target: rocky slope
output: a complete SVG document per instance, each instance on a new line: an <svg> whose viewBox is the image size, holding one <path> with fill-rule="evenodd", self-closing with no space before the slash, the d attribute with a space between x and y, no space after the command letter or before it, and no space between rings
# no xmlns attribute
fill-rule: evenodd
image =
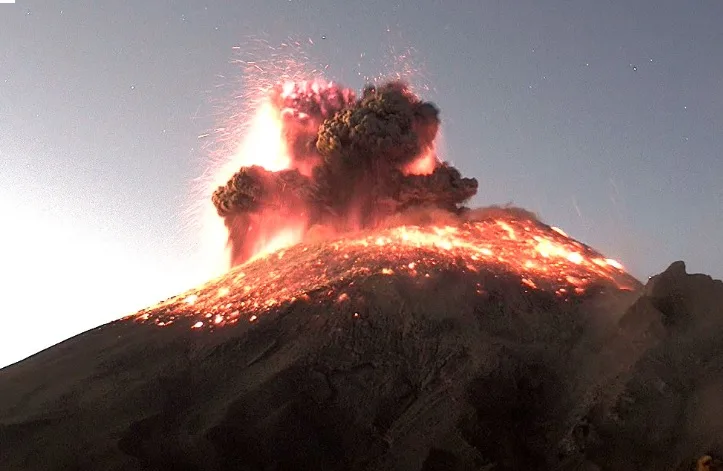
<svg viewBox="0 0 723 471"><path fill-rule="evenodd" d="M422 284L398 274L360 278L346 287L347 303L334 298L307 303L302 299L274 307L253 322L241 322L214 330L192 329L181 320L163 328L126 319L89 331L0 371L0 470L407 470L411 471L567 469L636 470L691 469L697 456L723 452L723 283L702 275L689 275L678 261L637 293L602 284L570 297L524 287L519 280L500 273L480 272L474 276L449 267Z"/></svg>

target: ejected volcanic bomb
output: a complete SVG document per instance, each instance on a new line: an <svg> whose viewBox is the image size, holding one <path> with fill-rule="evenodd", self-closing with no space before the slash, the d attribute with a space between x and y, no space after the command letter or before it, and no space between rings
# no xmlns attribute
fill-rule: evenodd
<svg viewBox="0 0 723 471"><path fill-rule="evenodd" d="M476 179L462 177L456 169L437 159L434 143L439 127L439 110L432 104L421 100L402 82L393 82L377 87L367 87L357 100L353 91L330 84L302 82L284 84L273 89L266 104L279 116L280 128L276 139L280 139L288 159L285 169L267 170L260 165L241 168L226 184L215 191L213 201L229 232L232 264L244 262L264 249L264 243L293 228L303 237L308 228L319 225L338 233L379 226L386 218L416 208L435 208L458 214L464 210L462 204L477 192Z"/></svg>

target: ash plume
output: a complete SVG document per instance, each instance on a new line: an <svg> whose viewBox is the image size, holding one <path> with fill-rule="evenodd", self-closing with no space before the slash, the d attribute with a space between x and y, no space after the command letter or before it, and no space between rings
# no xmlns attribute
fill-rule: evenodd
<svg viewBox="0 0 723 471"><path fill-rule="evenodd" d="M439 111L434 104L420 100L403 82L391 82L378 87L367 86L358 99L353 91L335 85L304 82L280 85L271 92L270 101L279 113L281 124L281 136L290 160L290 168L279 171L269 171L260 166L242 167L226 184L215 191L212 199L229 232L232 265L243 263L259 251L259 241L271 239L295 220L303 234L311 226L325 226L339 232L376 227L389 217L417 208L433 208L460 215L466 208L462 205L477 192L477 180L464 178L456 168L438 159L434 150L434 143L440 124Z"/></svg>

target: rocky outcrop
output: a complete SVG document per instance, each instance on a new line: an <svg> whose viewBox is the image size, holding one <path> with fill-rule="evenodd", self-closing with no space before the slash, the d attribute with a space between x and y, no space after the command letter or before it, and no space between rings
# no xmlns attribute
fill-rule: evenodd
<svg viewBox="0 0 723 471"><path fill-rule="evenodd" d="M643 322L650 326L636 334L635 340L645 345L634 358L632 368L623 370L607 385L616 393L595 402L588 412L586 455L603 469L620 470L673 469L692 469L696 457L707 454L719 456L723 453L723 342L719 341L723 333L723 283L708 276L686 274L684 262L675 262L665 272L652 278L645 287L641 296L620 321L620 332L626 332L632 324Z"/></svg>

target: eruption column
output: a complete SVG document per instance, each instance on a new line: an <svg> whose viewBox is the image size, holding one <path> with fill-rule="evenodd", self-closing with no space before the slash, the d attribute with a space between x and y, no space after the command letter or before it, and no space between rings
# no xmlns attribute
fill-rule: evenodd
<svg viewBox="0 0 723 471"><path fill-rule="evenodd" d="M242 263L267 250L271 240L293 243L303 239L309 228L320 225L339 233L375 227L391 216L419 207L432 207L458 214L464 210L462 204L476 193L477 180L462 177L457 170L437 159L434 143L439 127L439 111L433 104L420 100L404 83L392 82L379 87L367 87L358 100L353 91L330 83L312 81L298 83L288 82L274 88L259 111L264 116L271 113L281 125L274 133L251 136L252 142L262 143L252 149L265 153L264 141L276 138L278 142L267 142L273 165L264 164L268 159L256 158L257 166L244 164L226 185L219 187L213 195L213 201L229 232L232 266Z"/></svg>

